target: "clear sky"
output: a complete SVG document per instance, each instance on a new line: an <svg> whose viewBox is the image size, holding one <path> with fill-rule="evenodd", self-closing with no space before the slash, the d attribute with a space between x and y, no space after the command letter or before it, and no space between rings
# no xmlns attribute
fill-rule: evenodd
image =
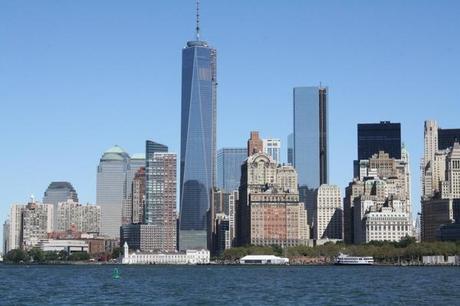
<svg viewBox="0 0 460 306"><path fill-rule="evenodd" d="M263 137L280 137L283 141L283 155L286 149L286 139L292 128L292 90L294 86L324 85L329 87L330 131L330 182L344 187L352 177L352 161L356 156L356 123L386 120L402 123L402 136L411 154L414 209L419 211L420 179L419 165L423 150L423 121L435 118L443 128L460 127L460 1L277 1L243 0L221 1L202 0L202 37L218 50L218 147L244 146L251 130L259 130ZM40 200L50 181L67 180L74 185L82 202L95 203L96 168L102 152L117 143L131 153L144 152L144 141L148 138L169 145L170 151L179 152L180 129L181 48L194 37L195 1L47 0L35 1L1 0L0 5L0 154L2 165L0 173L0 221L7 217L9 205L14 202L24 203L32 193Z"/></svg>

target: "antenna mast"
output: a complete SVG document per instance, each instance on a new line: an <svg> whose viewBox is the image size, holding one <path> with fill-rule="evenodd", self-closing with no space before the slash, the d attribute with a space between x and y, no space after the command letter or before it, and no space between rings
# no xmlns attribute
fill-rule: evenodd
<svg viewBox="0 0 460 306"><path fill-rule="evenodd" d="M196 0L196 38L198 42L200 39L200 26L199 24L200 20L199 7L200 1L198 0Z"/></svg>

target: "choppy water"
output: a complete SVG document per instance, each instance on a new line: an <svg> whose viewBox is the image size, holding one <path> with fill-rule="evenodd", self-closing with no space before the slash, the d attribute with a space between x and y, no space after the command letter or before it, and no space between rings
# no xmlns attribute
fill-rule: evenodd
<svg viewBox="0 0 460 306"><path fill-rule="evenodd" d="M0 265L0 305L87 305L149 305L153 304L196 305L300 305L446 305L460 305L460 267L389 267L285 266L278 267L244 266L118 266L122 277L118 280L112 279L112 273L115 266L86 266L14 266Z"/></svg>

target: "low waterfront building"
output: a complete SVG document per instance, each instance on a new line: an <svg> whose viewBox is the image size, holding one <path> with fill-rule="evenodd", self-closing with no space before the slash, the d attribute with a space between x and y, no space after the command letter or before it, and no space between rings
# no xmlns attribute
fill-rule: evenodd
<svg viewBox="0 0 460 306"><path fill-rule="evenodd" d="M287 258L279 257L272 255L248 255L240 259L240 264L276 264L280 265L289 263L289 259Z"/></svg>
<svg viewBox="0 0 460 306"><path fill-rule="evenodd" d="M199 264L210 264L210 252L207 250L186 250L185 252L167 253L157 253L135 252L129 253L129 246L125 241L124 248L124 254L121 260L122 264L168 264L172 265L177 264L181 264L183 265L188 264L192 265Z"/></svg>
<svg viewBox="0 0 460 306"><path fill-rule="evenodd" d="M69 255L76 252L89 252L89 246L87 242L83 240L63 240L47 239L45 240L40 240L37 245L42 251L58 252L63 251L67 252Z"/></svg>
<svg viewBox="0 0 460 306"><path fill-rule="evenodd" d="M422 258L424 266L425 265L460 265L460 256L446 256L439 255L435 256L423 256Z"/></svg>

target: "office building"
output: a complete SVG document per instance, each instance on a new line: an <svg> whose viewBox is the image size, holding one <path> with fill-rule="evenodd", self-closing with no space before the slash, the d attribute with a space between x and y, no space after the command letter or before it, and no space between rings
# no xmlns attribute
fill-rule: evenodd
<svg viewBox="0 0 460 306"><path fill-rule="evenodd" d="M312 214L315 221L312 225L313 229L313 237L315 240L328 239L339 240L343 239L343 212L341 192L339 187L334 185L321 185L316 192L316 201L314 210L308 213Z"/></svg>
<svg viewBox="0 0 460 306"><path fill-rule="evenodd" d="M295 164L294 163L294 134L292 133L288 135L288 139L287 144L288 142L287 151L287 162L291 165Z"/></svg>
<svg viewBox="0 0 460 306"><path fill-rule="evenodd" d="M65 202L68 200L72 200L78 203L78 196L76 191L70 182L51 182L44 194L43 201L44 204L53 204L54 210L55 212L57 211L58 203ZM55 213L53 222L54 226L58 225L57 224L57 216Z"/></svg>
<svg viewBox="0 0 460 306"><path fill-rule="evenodd" d="M344 238L346 243L361 243L373 240L382 241L387 240L398 241L407 235L412 235L410 183L409 158L407 150L404 146L401 151L401 159L391 158L389 154L381 151L365 160L360 160L358 164L358 174L346 189L346 194L344 200Z"/></svg>
<svg viewBox="0 0 460 306"><path fill-rule="evenodd" d="M320 185L328 183L328 88L319 87L295 87L293 91L294 126L293 139L293 164L298 174L298 178L299 186L313 190L317 189Z"/></svg>
<svg viewBox="0 0 460 306"><path fill-rule="evenodd" d="M279 139L263 139L263 152L268 155L271 156L274 161L279 164L281 163L281 140Z"/></svg>
<svg viewBox="0 0 460 306"><path fill-rule="evenodd" d="M113 237L118 237L120 225L122 224L122 208L127 197L126 175L130 159L130 156L120 146L115 146L104 152L100 160L97 170L96 204L101 207L102 222L101 227L101 234Z"/></svg>
<svg viewBox="0 0 460 306"><path fill-rule="evenodd" d="M132 218L130 223L138 224L144 222L144 214L146 187L146 182L145 167L141 167L136 173L133 179L132 184L132 195L131 214Z"/></svg>
<svg viewBox="0 0 460 306"><path fill-rule="evenodd" d="M392 123L388 121L382 121L379 123L374 123L358 124L358 160L365 160L382 151L388 154L390 158L397 159L401 159L401 123Z"/></svg>
<svg viewBox="0 0 460 306"><path fill-rule="evenodd" d="M55 213L57 216L57 223L56 230L60 232L64 232L69 230L74 229L78 232L89 233L95 233L99 234L101 229L101 210L100 206L96 205L82 205L72 200L68 200L65 202L59 203L57 209Z"/></svg>
<svg viewBox="0 0 460 306"><path fill-rule="evenodd" d="M241 175L241 167L244 161L247 157L247 148L223 148L218 151L217 156L217 187L222 190L226 192L230 192L239 188Z"/></svg>
<svg viewBox="0 0 460 306"><path fill-rule="evenodd" d="M186 47L182 51L182 92L181 125L180 181L180 225L179 246L180 250L191 249L207 249L207 215L211 202L211 189L215 186L216 158L216 89L217 85L216 74L216 50L208 46L207 42L199 39L199 18L197 18L196 40L187 42Z"/></svg>
<svg viewBox="0 0 460 306"><path fill-rule="evenodd" d="M439 232L442 226L452 224L456 221L455 217L460 220L460 214L454 215L455 207L460 207L460 199L444 198L445 199L439 198L430 198L422 199L421 208L421 238L423 242L435 241L439 239Z"/></svg>
<svg viewBox="0 0 460 306"><path fill-rule="evenodd" d="M269 156L263 153L256 153L249 157L243 165L241 182L237 212L237 240L239 245L255 245L268 246L273 245L286 246L305 245L310 236L307 222L307 214L303 203L299 201L299 196L297 188L297 174L292 166L284 166L278 167L275 161Z"/></svg>
<svg viewBox="0 0 460 306"><path fill-rule="evenodd" d="M132 183L135 176L138 170L142 168L145 168L146 164L146 159L145 154L141 153L136 153L131 156L129 160L127 169L126 174L126 192L125 197L123 201L122 216L122 223L127 224L131 222L133 217L132 214L132 204L133 198L132 200L133 192L132 187L133 187Z"/></svg>

